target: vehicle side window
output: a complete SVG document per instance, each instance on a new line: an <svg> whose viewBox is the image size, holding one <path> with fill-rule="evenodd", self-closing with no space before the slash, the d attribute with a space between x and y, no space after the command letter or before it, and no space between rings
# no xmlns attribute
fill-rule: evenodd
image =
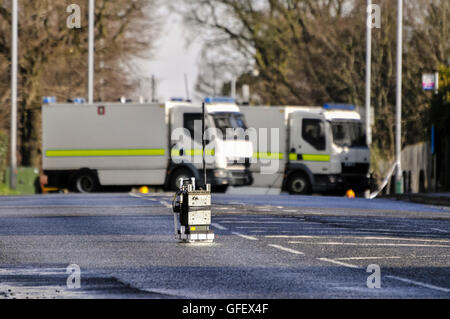
<svg viewBox="0 0 450 319"><path fill-rule="evenodd" d="M185 113L184 115L183 122L184 128L188 130L192 139L196 138L195 137L195 131L197 131L197 136L198 134L201 141L202 127L202 123L201 125L202 119L202 114L200 113Z"/></svg>
<svg viewBox="0 0 450 319"><path fill-rule="evenodd" d="M325 125L323 121L318 119L303 119L302 126L302 135L303 139L313 146L316 150L322 151L326 149Z"/></svg>

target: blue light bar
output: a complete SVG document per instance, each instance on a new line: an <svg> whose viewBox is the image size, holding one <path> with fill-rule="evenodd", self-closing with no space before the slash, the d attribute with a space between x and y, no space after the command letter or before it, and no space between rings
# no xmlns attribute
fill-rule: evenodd
<svg viewBox="0 0 450 319"><path fill-rule="evenodd" d="M184 100L185 99L181 98L174 97L169 100L172 102L184 102Z"/></svg>
<svg viewBox="0 0 450 319"><path fill-rule="evenodd" d="M48 96L43 98L43 103L45 104L49 104L56 103L56 97L50 97Z"/></svg>
<svg viewBox="0 0 450 319"><path fill-rule="evenodd" d="M356 109L355 105L347 104L325 104L324 107L324 109L329 110L343 110L352 111L356 110Z"/></svg>
<svg viewBox="0 0 450 319"><path fill-rule="evenodd" d="M205 103L211 104L212 103L224 103L235 104L236 102L234 98L224 97L209 97L205 98Z"/></svg>
<svg viewBox="0 0 450 319"><path fill-rule="evenodd" d="M75 104L82 104L86 103L86 102L85 98L75 98L71 101Z"/></svg>

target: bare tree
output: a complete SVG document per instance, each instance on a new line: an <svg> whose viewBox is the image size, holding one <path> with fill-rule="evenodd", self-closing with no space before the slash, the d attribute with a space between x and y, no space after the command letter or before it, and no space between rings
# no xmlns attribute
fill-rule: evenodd
<svg viewBox="0 0 450 319"><path fill-rule="evenodd" d="M214 41L233 48L241 54L241 59L256 67L259 72L258 78L253 81L252 91L258 94L263 103L271 105L293 104L302 105L320 105L326 102L342 102L364 105L366 0L326 0L320 1L298 0L178 0L183 2L186 22L196 30L203 30L207 41ZM448 22L450 2L438 0L419 0L405 3L404 76L403 143L414 143L426 138L430 97L421 90L420 79L423 71L435 69L448 61L450 44L448 40L449 28ZM382 151L388 159L394 154L395 104L395 87L396 13L397 9L395 1L380 0L382 28L373 30L373 43L372 98L376 116L376 124L374 130L374 146ZM242 78L248 79L248 71L242 70ZM211 51L214 46L208 44Z"/></svg>
<svg viewBox="0 0 450 319"><path fill-rule="evenodd" d="M21 165L38 166L40 158L40 118L42 97L47 95L56 96L60 102L78 96L85 97L87 94L87 68L88 16L87 7L88 1L84 0L81 6L81 29L72 29L67 27L67 18L70 14L65 11L70 1L38 0L40 1L20 1L19 52L19 144ZM158 29L158 20L153 15L153 8L156 4L156 0L116 1L96 0L95 16L96 58L96 100L113 100L132 91L136 78L130 67L134 58L149 53ZM2 107L0 111L0 126L8 129L9 107L10 92L9 85L9 75L11 20L10 1L2 1L0 8L0 100Z"/></svg>

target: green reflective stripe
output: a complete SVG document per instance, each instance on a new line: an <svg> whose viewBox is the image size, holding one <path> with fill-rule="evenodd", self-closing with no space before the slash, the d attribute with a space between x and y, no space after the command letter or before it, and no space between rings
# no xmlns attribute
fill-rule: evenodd
<svg viewBox="0 0 450 319"><path fill-rule="evenodd" d="M278 160L282 160L284 157L283 153L279 153L263 152L258 152L253 154L253 157L259 159L269 159Z"/></svg>
<svg viewBox="0 0 450 319"><path fill-rule="evenodd" d="M184 150L184 152L183 152L185 156L203 156L203 150L199 149L196 149L192 150ZM172 148L171 155L175 157L177 156L181 156L180 151L181 150L173 149ZM206 150L206 155L209 156L214 156L215 154L215 150Z"/></svg>
<svg viewBox="0 0 450 319"><path fill-rule="evenodd" d="M110 150L49 150L45 152L46 157L134 157L159 156L165 156L165 149L112 149Z"/></svg>
<svg viewBox="0 0 450 319"><path fill-rule="evenodd" d="M321 162L328 162L331 160L331 156L329 155L325 155L305 154L300 154L290 153L289 157L290 161L298 161L296 160L302 161Z"/></svg>
<svg viewBox="0 0 450 319"><path fill-rule="evenodd" d="M317 155L303 154L302 156L304 161L308 161L323 162L329 162L330 160L330 155Z"/></svg>

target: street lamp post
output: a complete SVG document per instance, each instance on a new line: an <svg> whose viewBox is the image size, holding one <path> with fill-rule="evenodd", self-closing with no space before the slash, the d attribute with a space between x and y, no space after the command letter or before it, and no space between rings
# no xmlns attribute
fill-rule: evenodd
<svg viewBox="0 0 450 319"><path fill-rule="evenodd" d="M94 101L94 28L95 0L89 0L89 55L88 62L89 68L88 73L88 101L91 105Z"/></svg>
<svg viewBox="0 0 450 319"><path fill-rule="evenodd" d="M401 137L402 105L402 54L403 48L402 44L403 40L403 0L398 0L398 14L397 37L397 78L396 101L396 165L397 169L396 180L396 194L403 194L403 181L401 161L401 155L402 141Z"/></svg>
<svg viewBox="0 0 450 319"><path fill-rule="evenodd" d="M17 179L16 175L17 165L17 159L16 155L17 147L17 80L18 58L18 0L12 0L12 46L11 53L12 57L11 70L11 113L10 150L10 189L16 189L17 185Z"/></svg>
<svg viewBox="0 0 450 319"><path fill-rule="evenodd" d="M371 14L372 0L367 0L367 19L366 23L367 27L366 46L366 92L365 101L366 107L365 105L366 128L366 135L367 145L370 145L372 143L371 118L371 66L372 34L372 26L369 20L371 18Z"/></svg>

